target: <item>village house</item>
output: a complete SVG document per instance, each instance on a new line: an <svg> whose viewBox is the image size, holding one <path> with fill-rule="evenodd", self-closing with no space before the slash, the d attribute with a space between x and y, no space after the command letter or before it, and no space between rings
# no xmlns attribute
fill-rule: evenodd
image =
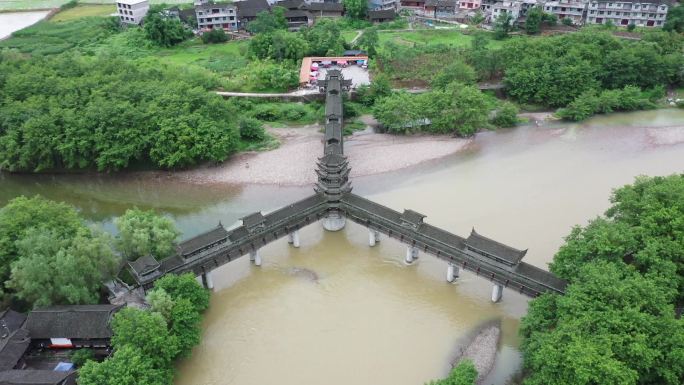
<svg viewBox="0 0 684 385"><path fill-rule="evenodd" d="M475 10L480 9L482 5L482 1L480 0L459 0L459 9L464 10Z"/></svg>
<svg viewBox="0 0 684 385"><path fill-rule="evenodd" d="M306 9L312 14L315 19L324 18L339 18L343 16L344 12L344 8L342 3L324 2L311 2L310 4L306 5Z"/></svg>
<svg viewBox="0 0 684 385"><path fill-rule="evenodd" d="M5 310L0 313L0 372L17 368L23 369L22 358L30 343L28 332L22 327L27 317L23 314L10 310Z"/></svg>
<svg viewBox="0 0 684 385"><path fill-rule="evenodd" d="M29 313L24 327L30 335L32 348L109 348L112 335L110 322L114 314L121 309L121 306L107 304L105 305L83 305L53 306L34 310Z"/></svg>
<svg viewBox="0 0 684 385"><path fill-rule="evenodd" d="M72 370L70 371L46 370L8 370L0 372L0 384L5 385L76 385L76 372Z"/></svg>
<svg viewBox="0 0 684 385"><path fill-rule="evenodd" d="M370 10L398 10L401 4L401 0L368 0L368 5Z"/></svg>
<svg viewBox="0 0 684 385"><path fill-rule="evenodd" d="M513 24L517 21L521 14L521 8L522 2L518 1L513 1L508 0L504 1L498 1L491 6L491 14L488 20L493 23L501 14L505 14L507 13L511 15L511 24Z"/></svg>
<svg viewBox="0 0 684 385"><path fill-rule="evenodd" d="M637 0L633 1L619 0L621 1L605 0L590 0L587 7L587 17L586 19L588 24L607 24L610 20L614 25L623 26L627 26L633 24L637 26L654 27L661 27L665 21L668 9L667 3L660 1Z"/></svg>
<svg viewBox="0 0 684 385"><path fill-rule="evenodd" d="M307 4L302 0L287 0L278 2L274 5L285 8L286 10L284 15L287 21L289 30L293 31L298 30L304 27L313 25L314 17L307 9Z"/></svg>
<svg viewBox="0 0 684 385"><path fill-rule="evenodd" d="M200 31L206 31L217 28L221 28L225 30L237 30L238 26L238 16L237 7L235 4L226 2L215 2L208 0L195 0L195 10L198 28Z"/></svg>
<svg viewBox="0 0 684 385"><path fill-rule="evenodd" d="M269 11L270 9L269 3L265 0L244 0L236 3L238 10L238 16L239 28L246 29L247 25L252 21L256 19L258 13L264 11Z"/></svg>
<svg viewBox="0 0 684 385"><path fill-rule="evenodd" d="M453 18L458 8L458 4L457 0L426 0L424 7L425 8L424 15L435 18Z"/></svg>
<svg viewBox="0 0 684 385"><path fill-rule="evenodd" d="M148 0L116 0L117 12L120 22L127 24L139 25L146 15L149 9L149 4Z"/></svg>
<svg viewBox="0 0 684 385"><path fill-rule="evenodd" d="M396 12L393 10L372 10L368 12L368 20L374 23L380 23L394 20L396 17Z"/></svg>
<svg viewBox="0 0 684 385"><path fill-rule="evenodd" d="M572 20L572 24L576 25L580 25L583 23L586 3L574 0L562 0L558 1L552 1L546 2L543 9L547 13L554 14L558 17L559 21L565 18Z"/></svg>

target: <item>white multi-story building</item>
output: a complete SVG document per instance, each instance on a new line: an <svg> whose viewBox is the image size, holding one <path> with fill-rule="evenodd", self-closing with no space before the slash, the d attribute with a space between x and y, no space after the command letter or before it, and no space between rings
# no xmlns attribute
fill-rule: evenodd
<svg viewBox="0 0 684 385"><path fill-rule="evenodd" d="M368 0L368 6L370 10L398 10L400 5L400 0Z"/></svg>
<svg viewBox="0 0 684 385"><path fill-rule="evenodd" d="M504 0L506 1L498 1L491 6L491 12L490 21L495 22L498 17L502 14L507 13L511 15L511 23L514 24L520 16L522 2L516 1Z"/></svg>
<svg viewBox="0 0 684 385"><path fill-rule="evenodd" d="M558 1L549 1L544 4L544 12L556 15L560 21L565 18L572 20L573 24L578 25L582 24L587 3L576 0L560 0Z"/></svg>
<svg viewBox="0 0 684 385"><path fill-rule="evenodd" d="M117 14L121 22L123 23L139 25L149 10L149 4L148 0L116 0L117 10Z"/></svg>
<svg viewBox="0 0 684 385"><path fill-rule="evenodd" d="M234 3L216 2L205 0L195 0L195 12L199 30L208 30L216 28L221 28L225 30L234 30L238 29L238 20L237 7Z"/></svg>
<svg viewBox="0 0 684 385"><path fill-rule="evenodd" d="M615 25L622 26L626 26L633 24L637 26L654 27L658 27L664 24L668 10L668 5L662 0L651 1L647 0L590 0L587 9L587 14L586 19L588 24L604 24L610 21Z"/></svg>

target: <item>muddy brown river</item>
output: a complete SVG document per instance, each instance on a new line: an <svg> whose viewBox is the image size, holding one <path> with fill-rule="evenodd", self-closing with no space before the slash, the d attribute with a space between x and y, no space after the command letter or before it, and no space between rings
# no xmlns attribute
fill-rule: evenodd
<svg viewBox="0 0 684 385"><path fill-rule="evenodd" d="M527 298L505 289L502 303L490 303L490 283L465 272L454 285L445 282L446 264L425 254L411 266L403 265L404 248L398 242L384 238L377 247L369 248L367 230L350 222L343 231L327 234L318 223L301 230L301 249L290 248L284 239L262 249L263 266L256 268L244 258L214 271L215 290L205 318L203 341L178 367L176 385L361 384L390 385L416 385L446 375L456 341L479 323L492 318L502 318L502 339L494 369L484 383L501 384L520 368L517 327L527 308ZM684 170L684 111L671 109L598 117L579 124L550 123L537 127L533 125L479 134L465 152L408 169L354 180L354 191L398 210L410 208L427 215L426 221L465 236L472 229L518 248L530 248L525 260L544 268L574 224L582 224L608 208L610 189L631 182L636 174L665 175ZM309 194L312 189L263 186L196 186L162 176L29 176L0 174L0 205L19 194L37 194L74 204L95 224L113 232L112 219L129 207L155 208L173 217L188 237L222 222L227 225L256 210L269 210Z"/></svg>

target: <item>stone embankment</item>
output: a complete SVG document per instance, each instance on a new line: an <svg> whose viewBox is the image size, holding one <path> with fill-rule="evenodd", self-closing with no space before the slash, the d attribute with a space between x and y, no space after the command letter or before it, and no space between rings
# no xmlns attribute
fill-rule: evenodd
<svg viewBox="0 0 684 385"><path fill-rule="evenodd" d="M460 339L456 345L456 349L452 365L455 367L462 359L470 359L474 364L478 372L477 384L481 384L494 366L498 349L498 345L501 333L501 321L497 319L485 322L472 330L465 336Z"/></svg>

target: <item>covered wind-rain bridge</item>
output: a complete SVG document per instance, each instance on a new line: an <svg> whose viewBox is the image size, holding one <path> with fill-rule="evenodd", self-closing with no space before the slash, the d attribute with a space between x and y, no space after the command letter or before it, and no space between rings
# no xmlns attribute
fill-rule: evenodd
<svg viewBox="0 0 684 385"><path fill-rule="evenodd" d="M313 195L265 215L258 212L242 218L240 225L227 231L220 223L216 228L178 244L176 255L159 261L148 255L128 264L137 283L146 289L151 287L156 279L166 274L191 272L200 277L207 288L213 288L211 271L246 254L257 267L261 265L260 248L282 237L288 237L288 242L295 247L300 246L299 229L321 219L324 229L331 231L342 230L347 219L369 228L369 245L374 246L382 234L407 244L405 262L411 265L421 251L448 262L446 278L451 283L459 276L460 269L467 270L493 282L492 301L499 302L505 287L530 297L535 297L546 292L563 294L567 283L549 272L521 261L527 251L516 249L480 235L474 229L466 239L424 222L425 216L412 210L396 211L352 193L349 178L350 169L343 148L343 112L342 93L349 88L350 82L343 79L339 71L332 70L318 84L326 94L326 118L323 156L319 159L316 171L318 178Z"/></svg>

